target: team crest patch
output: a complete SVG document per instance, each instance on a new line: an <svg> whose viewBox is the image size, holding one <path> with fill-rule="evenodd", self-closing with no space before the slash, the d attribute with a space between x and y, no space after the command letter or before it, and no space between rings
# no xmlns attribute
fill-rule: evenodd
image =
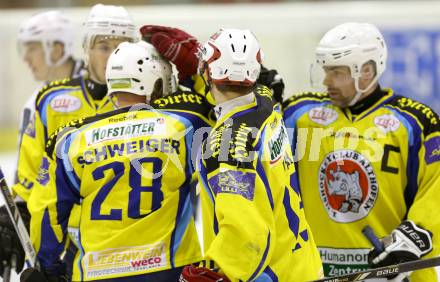
<svg viewBox="0 0 440 282"><path fill-rule="evenodd" d="M382 115L374 118L374 122L377 127L379 128L385 133L397 131L400 126L400 122L395 116L391 115Z"/></svg>
<svg viewBox="0 0 440 282"><path fill-rule="evenodd" d="M333 123L338 117L338 113L334 110L330 108L324 107L319 106L319 107L312 108L309 112L309 116L310 120L322 125L327 125Z"/></svg>
<svg viewBox="0 0 440 282"><path fill-rule="evenodd" d="M356 221L367 216L374 205L378 194L378 185L375 173L368 159L359 153L351 150L339 150L328 154L324 159L320 167L318 176L319 190L322 201L330 217L337 222L346 223Z"/></svg>
<svg viewBox="0 0 440 282"><path fill-rule="evenodd" d="M66 94L56 96L50 103L50 106L54 111L66 113L71 112L78 110L81 106L82 104L79 98Z"/></svg>
<svg viewBox="0 0 440 282"><path fill-rule="evenodd" d="M225 193L234 194L240 195L249 200L253 200L254 195L255 181L255 173L250 173L238 171L226 170L228 171L221 172L210 179L209 182L215 194L221 193Z"/></svg>

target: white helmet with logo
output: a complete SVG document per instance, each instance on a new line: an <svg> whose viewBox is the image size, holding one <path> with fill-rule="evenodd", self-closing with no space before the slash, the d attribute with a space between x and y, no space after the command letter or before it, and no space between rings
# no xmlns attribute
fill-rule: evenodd
<svg viewBox="0 0 440 282"><path fill-rule="evenodd" d="M63 64L67 59L73 55L74 41L74 27L70 20L61 12L56 10L52 11L43 12L36 14L22 23L20 26L18 34L18 40L19 44L22 44L30 42L41 42L44 50L46 64L49 66L57 66ZM64 52L62 57L58 62L53 63L50 58L52 47L55 42L61 42L64 46Z"/></svg>
<svg viewBox="0 0 440 282"><path fill-rule="evenodd" d="M357 92L355 98L351 101L350 105L356 103L361 94L369 90L377 81L386 68L387 48L383 36L375 25L367 23L344 23L333 28L324 35L316 49L316 62L321 66L349 66L351 75L355 81L355 85ZM361 75L361 69L363 65L372 60L376 66L376 74L370 85L365 89L359 89L359 79Z"/></svg>
<svg viewBox="0 0 440 282"><path fill-rule="evenodd" d="M110 56L107 63L106 73L106 77L108 89L108 96L115 92L126 92L138 95L146 96L146 101L148 102L153 91L155 83L158 79L162 79L163 95L169 95L172 91L172 69L171 64L162 57L152 45L144 41L140 41L136 43L124 42L119 45Z"/></svg>
<svg viewBox="0 0 440 282"><path fill-rule="evenodd" d="M204 44L200 50L199 58L200 62L199 71L203 72L206 68L208 69L209 77L215 84L251 86L255 84L261 70L262 52L255 36L250 30L228 29L219 29L221 30L211 36L209 40Z"/></svg>
<svg viewBox="0 0 440 282"><path fill-rule="evenodd" d="M132 41L136 41L138 38L136 29L127 11L124 7L120 6L98 4L93 6L85 23L84 22L85 34L83 43L83 47L87 54L87 50L93 46L96 36L120 37L124 37Z"/></svg>

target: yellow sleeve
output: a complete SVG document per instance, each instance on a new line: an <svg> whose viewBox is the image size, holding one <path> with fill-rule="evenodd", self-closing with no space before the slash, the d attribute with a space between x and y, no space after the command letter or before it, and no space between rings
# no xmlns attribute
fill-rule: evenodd
<svg viewBox="0 0 440 282"><path fill-rule="evenodd" d="M43 155L46 137L45 136L45 129L40 117L39 111L36 111L33 118L27 127L23 135L21 145L20 143L17 171L17 176L18 182L13 185L12 189L14 193L22 198L23 200L28 201L32 189L35 183Z"/></svg>
<svg viewBox="0 0 440 282"><path fill-rule="evenodd" d="M36 249L37 256L43 269L49 272L57 273L57 268L61 267L60 262L60 256L64 250L67 233L67 225L70 214L74 204L79 202L79 193L71 182L69 175L75 172L65 167L65 163L67 161L67 155L61 156L53 156L53 159L45 153L41 165L39 169L38 178L30 195L28 203L28 208L31 215L31 219L30 232L31 240ZM64 146L65 142L60 145Z"/></svg>
<svg viewBox="0 0 440 282"><path fill-rule="evenodd" d="M439 152L440 144L440 132L435 132L429 135L423 143L418 154L419 165L418 169L417 188L414 200L408 211L408 219L412 220L419 226L430 231L434 235L432 236L433 246L433 250L425 256L426 258L435 257L440 255L440 218L438 215L438 204L440 201L440 156ZM414 272L411 276L411 281L438 281L435 269L427 269ZM408 161L409 166L414 165L414 159ZM411 189L411 185L408 185L406 190Z"/></svg>
<svg viewBox="0 0 440 282"><path fill-rule="evenodd" d="M227 277L233 281L247 281L256 278L266 267L272 255L275 235L275 222L264 184L255 169L240 169L222 162L217 170L212 172L208 177L209 188L215 200L215 208L214 231L218 232L205 255L207 261L212 260L220 267L221 272L225 273Z"/></svg>

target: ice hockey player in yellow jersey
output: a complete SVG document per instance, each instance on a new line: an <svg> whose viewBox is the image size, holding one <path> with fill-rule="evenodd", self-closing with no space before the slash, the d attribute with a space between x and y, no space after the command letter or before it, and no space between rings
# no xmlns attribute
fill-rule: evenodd
<svg viewBox="0 0 440 282"><path fill-rule="evenodd" d="M36 98L35 111L22 136L19 152L17 172L17 182L13 185L12 189L16 197L17 204L24 218L28 219L29 215L26 205L37 177L38 170L42 160L46 141L55 130L66 123L77 118L96 115L101 112L106 112L113 109L111 103L105 96L107 89L105 83L105 66L108 57L116 46L121 42L134 40L139 37L125 8L118 6L97 4L92 8L85 23L84 51L87 58L87 75L83 74L76 78L68 78L47 84L40 90ZM14 230L2 224L4 232L0 232L0 239L12 237L14 241L19 241ZM3 250L0 259L5 262L10 260L9 248L2 245ZM62 28L62 24L66 24L62 18L57 27ZM18 266L22 265L24 260L16 262ZM31 31L38 31L34 25ZM66 48L66 55L69 55L69 48ZM3 214L4 210L0 210L0 218ZM55 36L54 30L50 36ZM30 223L26 220L26 226ZM70 256L66 256L67 261Z"/></svg>
<svg viewBox="0 0 440 282"><path fill-rule="evenodd" d="M71 278L75 281L109 280L114 281L177 281L183 266L201 261L202 257L193 217L193 210L190 198L190 183L193 170L190 151L195 131L201 127L211 128L205 112L208 104L203 97L197 94L181 92L162 97L170 93L171 65L162 59L152 45L142 41L137 43L121 43L109 58L106 75L111 101L120 109L105 114L80 120L61 130L50 139L46 148L46 154L35 189L31 196L29 207L31 214L31 238L35 246L43 271L48 277L59 276L62 270L59 258L67 232L66 226L73 204L80 204L81 210L78 241L80 253L76 258L77 270ZM155 110L148 103L164 110Z"/></svg>
<svg viewBox="0 0 440 282"><path fill-rule="evenodd" d="M202 153L198 161L199 181L202 187L201 194L204 240L204 260L201 267L185 267L181 281L225 281L215 280L225 276L229 281L306 281L320 278L322 274L322 267L318 252L304 214L300 196L296 184L295 168L287 135L281 115L273 110L273 103L270 92L253 93L259 91L254 87L260 71L262 54L257 39L249 30L223 29L213 35L202 47L200 53L200 62L201 72L207 76L216 105L215 109L217 122L202 148Z"/></svg>
<svg viewBox="0 0 440 282"><path fill-rule="evenodd" d="M440 159L438 155L440 144L439 118L432 109L412 99L397 95L390 89L380 88L378 81L386 66L387 50L385 42L380 32L374 25L363 23L345 23L327 31L316 49L316 67L311 81L326 88L325 93L304 93L293 96L284 103L284 118L287 128L293 132L293 147L297 163L299 183L307 218L320 251L326 276L342 275L372 267L387 265L420 258L438 256L440 248L440 219L437 215L437 207L440 200ZM371 226L378 236L383 239L385 251L371 250L372 244L362 235L362 229L367 225ZM435 268L413 272L410 277L412 281L438 281ZM396 277L399 281L410 273Z"/></svg>
<svg viewBox="0 0 440 282"><path fill-rule="evenodd" d="M45 144L49 136L59 127L74 119L94 115L112 110L112 105L105 97L107 90L105 83L105 66L108 57L120 42L137 40L137 31L124 7L98 4L93 7L84 25L86 30L83 47L86 56L88 74L74 79L68 79L52 82L41 89L36 99L36 111L23 135L18 163L17 174L18 182L13 187L13 192L26 201L32 189L41 162Z"/></svg>

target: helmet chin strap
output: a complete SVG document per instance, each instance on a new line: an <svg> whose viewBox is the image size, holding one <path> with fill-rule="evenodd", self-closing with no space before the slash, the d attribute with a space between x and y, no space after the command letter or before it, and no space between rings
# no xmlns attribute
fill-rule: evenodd
<svg viewBox="0 0 440 282"><path fill-rule="evenodd" d="M362 90L359 86L359 77L354 78L356 93L348 105L350 107L356 104L364 93L370 90L373 86L378 80L378 78L377 73L374 78L366 88Z"/></svg>

